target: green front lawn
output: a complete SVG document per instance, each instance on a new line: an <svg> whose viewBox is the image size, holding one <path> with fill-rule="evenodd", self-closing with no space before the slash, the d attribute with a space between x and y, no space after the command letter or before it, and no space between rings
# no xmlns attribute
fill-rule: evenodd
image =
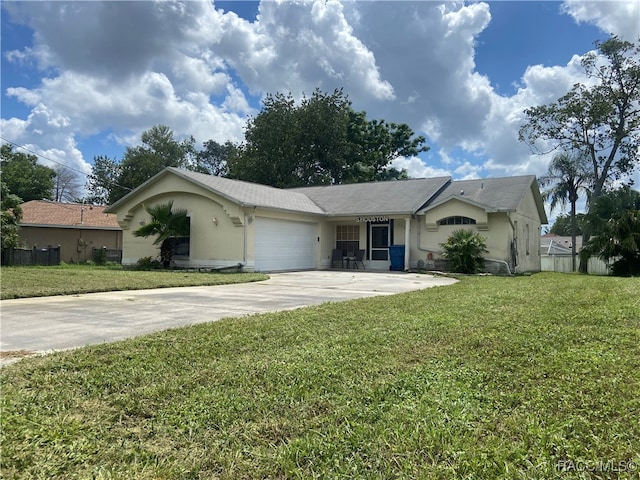
<svg viewBox="0 0 640 480"><path fill-rule="evenodd" d="M452 286L222 321L164 332L132 340L23 360L2 370L2 474L4 478L47 478L224 479L279 478L536 479L639 478L640 464L640 279L538 273L528 278L469 277Z"/></svg>
<svg viewBox="0 0 640 480"><path fill-rule="evenodd" d="M0 298L4 299L87 293L109 291L191 286L230 284L266 280L268 276L257 273L222 273L163 271L141 271L125 270L118 266L62 265L58 266L36 266L2 267L0 271Z"/></svg>

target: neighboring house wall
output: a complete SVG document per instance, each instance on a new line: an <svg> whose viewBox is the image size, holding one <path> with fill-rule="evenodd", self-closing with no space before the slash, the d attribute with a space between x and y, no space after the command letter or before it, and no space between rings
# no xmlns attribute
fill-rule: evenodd
<svg viewBox="0 0 640 480"><path fill-rule="evenodd" d="M55 202L44 200L33 200L21 204L23 214L20 225L19 233L21 244L29 248L35 247L40 248L60 245L61 249L60 261L68 263L76 263L93 259L93 249L105 247L110 250L120 250L122 246L122 231L118 225L114 214L105 213L105 207L71 203Z"/></svg>
<svg viewBox="0 0 640 480"><path fill-rule="evenodd" d="M61 261L68 263L78 263L93 259L93 248L122 249L122 232L120 231L54 227L42 227L22 226L19 233L22 244L29 248L35 247L40 248L61 245Z"/></svg>

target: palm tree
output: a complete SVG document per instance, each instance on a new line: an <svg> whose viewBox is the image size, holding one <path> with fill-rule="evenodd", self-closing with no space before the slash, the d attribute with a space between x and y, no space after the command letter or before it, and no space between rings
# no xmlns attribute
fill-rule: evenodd
<svg viewBox="0 0 640 480"><path fill-rule="evenodd" d="M148 237L153 235L157 235L154 245L160 244L160 255L163 266L167 268L170 266L173 254L173 246L175 237L181 237L188 236L190 232L190 221L186 210L182 209L173 210L173 201L169 201L168 203L155 205L150 207L145 206L145 210L151 217L151 221L133 232L136 237Z"/></svg>
<svg viewBox="0 0 640 480"><path fill-rule="evenodd" d="M589 188L592 183L593 174L591 173L588 158L578 153L573 155L563 152L554 156L548 168L547 174L539 178L539 185L543 188L548 187L542 194L544 200L549 201L552 212L558 204L563 207L570 203L571 234L572 242L571 248L572 256L572 271L576 272L576 239L577 233L576 206L581 189L585 192L589 201L590 192Z"/></svg>

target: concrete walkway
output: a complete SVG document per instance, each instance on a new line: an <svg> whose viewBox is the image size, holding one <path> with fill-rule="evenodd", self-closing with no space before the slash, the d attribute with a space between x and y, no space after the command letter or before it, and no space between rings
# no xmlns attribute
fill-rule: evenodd
<svg viewBox="0 0 640 480"><path fill-rule="evenodd" d="M305 306L365 297L393 294L455 283L454 279L419 274L405 273L349 271L307 271L270 274L269 281L219 286L186 287L99 293L0 301L0 351L3 352L1 363L6 364L24 355L47 352L115 341L170 328L259 313L292 309Z"/></svg>

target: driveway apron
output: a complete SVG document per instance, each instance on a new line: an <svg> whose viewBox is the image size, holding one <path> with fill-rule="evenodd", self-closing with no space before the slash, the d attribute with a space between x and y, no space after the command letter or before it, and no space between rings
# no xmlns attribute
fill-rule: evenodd
<svg viewBox="0 0 640 480"><path fill-rule="evenodd" d="M306 306L359 298L393 294L455 283L455 279L410 273L333 271L306 271L269 274L271 279L261 282L215 286L186 287L98 293L0 301L0 350L5 364L21 354L41 353L115 341L166 329L265 312L288 310Z"/></svg>

